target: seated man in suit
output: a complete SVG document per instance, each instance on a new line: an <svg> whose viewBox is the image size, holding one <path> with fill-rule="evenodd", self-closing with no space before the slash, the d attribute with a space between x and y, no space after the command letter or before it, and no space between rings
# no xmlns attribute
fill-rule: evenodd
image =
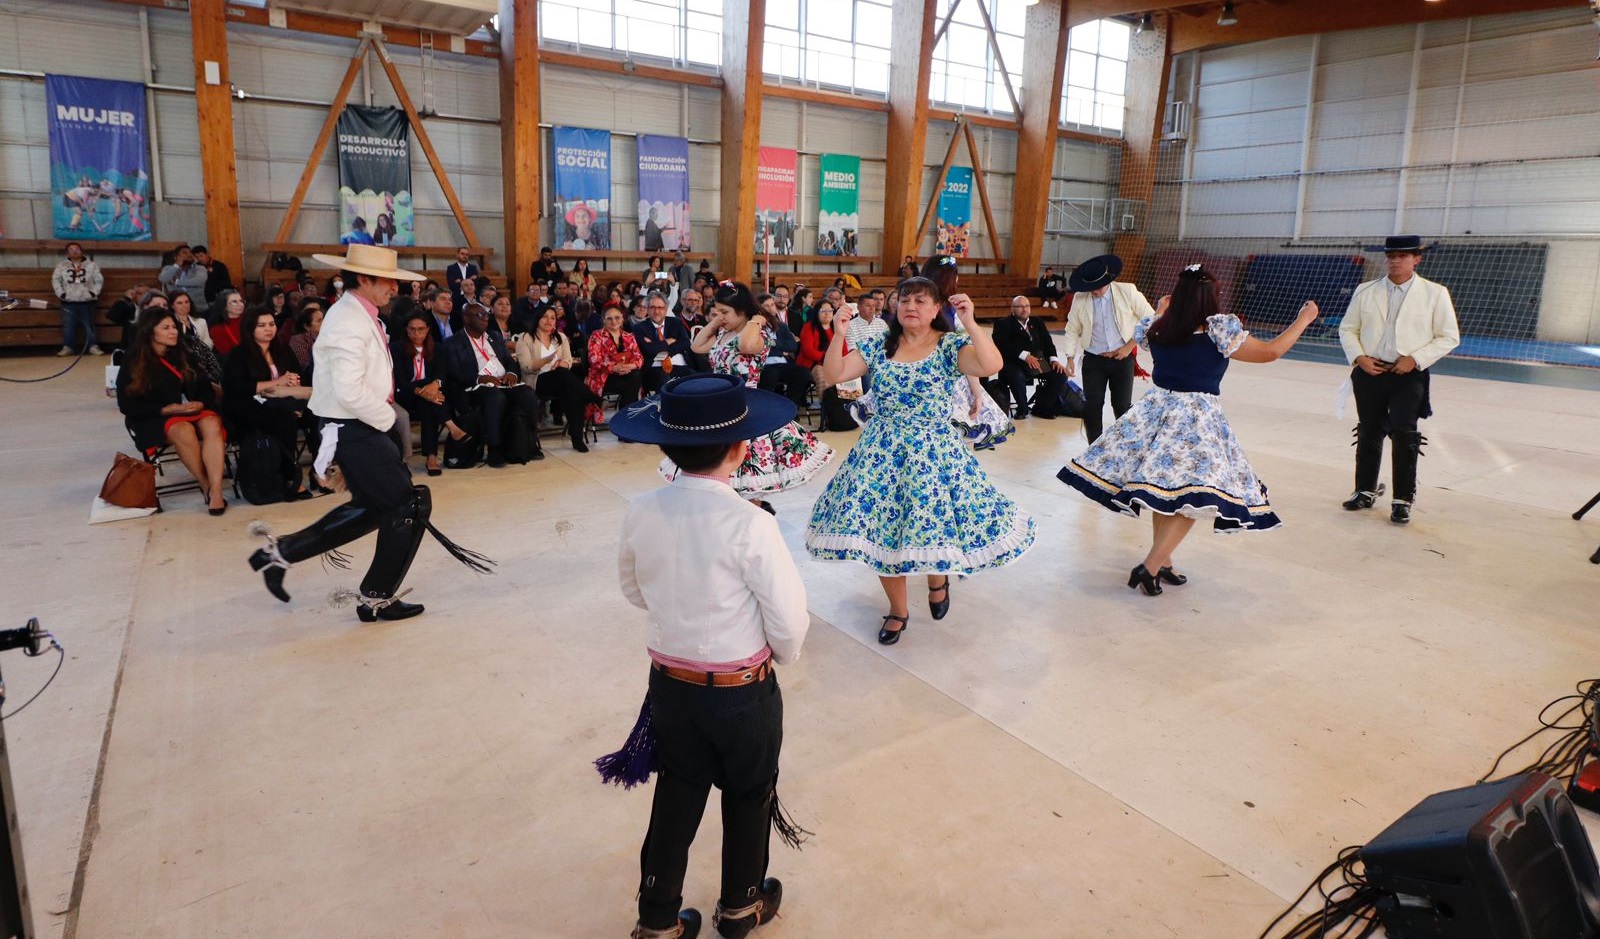
<svg viewBox="0 0 1600 939"><path fill-rule="evenodd" d="M643 386L645 393L654 393L666 379L680 370L684 373L695 370L690 364L691 338L685 325L679 318L668 316L668 306L665 295L653 291L646 302L647 318L634 326L633 331L644 361Z"/></svg>
<svg viewBox="0 0 1600 939"><path fill-rule="evenodd" d="M540 407L533 389L522 383L519 365L500 336L487 332L488 314L475 303L467 309L463 318L463 329L445 342L446 378L458 414L466 410L478 411L481 416L488 465L498 468L507 465L504 444L508 421L523 421L531 426L536 420ZM535 433L531 442L531 460L544 459Z"/></svg>
<svg viewBox="0 0 1600 939"><path fill-rule="evenodd" d="M463 329L462 317L456 310L455 303L450 293L432 286L423 292L421 300L422 310L428 314L435 346L442 348L444 343Z"/></svg>
<svg viewBox="0 0 1600 939"><path fill-rule="evenodd" d="M527 325L526 331L532 331L533 326L537 324L543 313L543 311L551 305L546 293L546 285L537 281L530 281L523 297L517 299L513 305L513 318L519 322Z"/></svg>
<svg viewBox="0 0 1600 939"><path fill-rule="evenodd" d="M1007 391L1016 408L1015 416L1021 419L1030 415L1027 385L1035 380L1041 383L1035 394L1031 413L1048 420L1059 416L1055 408L1067 375L1067 368L1058 355L1044 320L1031 318L1031 304L1027 297L1018 294L1012 298L1010 305L1011 316L996 322L993 328L993 340L1005 361L996 380Z"/></svg>

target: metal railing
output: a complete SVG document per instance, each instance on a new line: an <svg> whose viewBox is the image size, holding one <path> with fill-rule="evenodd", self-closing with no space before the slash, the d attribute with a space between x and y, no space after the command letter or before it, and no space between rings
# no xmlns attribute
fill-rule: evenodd
<svg viewBox="0 0 1600 939"><path fill-rule="evenodd" d="M1048 200L1045 230L1046 234L1081 235L1109 235L1136 232L1142 228L1148 207L1145 201L1120 198L1077 198L1053 197Z"/></svg>

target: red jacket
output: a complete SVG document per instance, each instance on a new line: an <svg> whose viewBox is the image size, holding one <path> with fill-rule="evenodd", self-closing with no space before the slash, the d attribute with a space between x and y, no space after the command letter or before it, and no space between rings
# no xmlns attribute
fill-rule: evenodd
<svg viewBox="0 0 1600 939"><path fill-rule="evenodd" d="M800 350L796 360L798 365L808 369L821 365L833 337L833 329L823 329L814 321L808 321L803 326L799 337Z"/></svg>

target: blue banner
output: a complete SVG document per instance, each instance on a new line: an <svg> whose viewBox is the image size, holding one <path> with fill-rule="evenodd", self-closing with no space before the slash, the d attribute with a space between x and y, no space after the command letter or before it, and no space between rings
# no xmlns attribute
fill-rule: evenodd
<svg viewBox="0 0 1600 939"><path fill-rule="evenodd" d="M54 236L61 239L151 241L149 198L148 151L144 86L137 83L47 74L46 83Z"/></svg>
<svg viewBox="0 0 1600 939"><path fill-rule="evenodd" d="M602 130L562 127L553 127L552 131L554 204L558 245L564 249L610 249L610 132Z"/></svg>
<svg viewBox="0 0 1600 939"><path fill-rule="evenodd" d="M939 200L936 241L936 253L962 257L967 256L970 240L971 196L973 172L970 167L952 166L948 171Z"/></svg>
<svg viewBox="0 0 1600 939"><path fill-rule="evenodd" d="M640 134L638 138L638 187L639 249L649 251L691 250L690 186L688 141L683 138Z"/></svg>

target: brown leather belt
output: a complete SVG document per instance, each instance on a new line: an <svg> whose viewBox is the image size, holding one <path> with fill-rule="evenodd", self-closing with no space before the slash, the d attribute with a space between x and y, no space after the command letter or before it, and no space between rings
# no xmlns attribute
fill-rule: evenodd
<svg viewBox="0 0 1600 939"><path fill-rule="evenodd" d="M668 677L691 684L710 687L732 687L756 684L766 679L772 672L772 664L770 659L753 668L734 672L709 672L665 666L659 663L652 663L653 669L665 673Z"/></svg>

